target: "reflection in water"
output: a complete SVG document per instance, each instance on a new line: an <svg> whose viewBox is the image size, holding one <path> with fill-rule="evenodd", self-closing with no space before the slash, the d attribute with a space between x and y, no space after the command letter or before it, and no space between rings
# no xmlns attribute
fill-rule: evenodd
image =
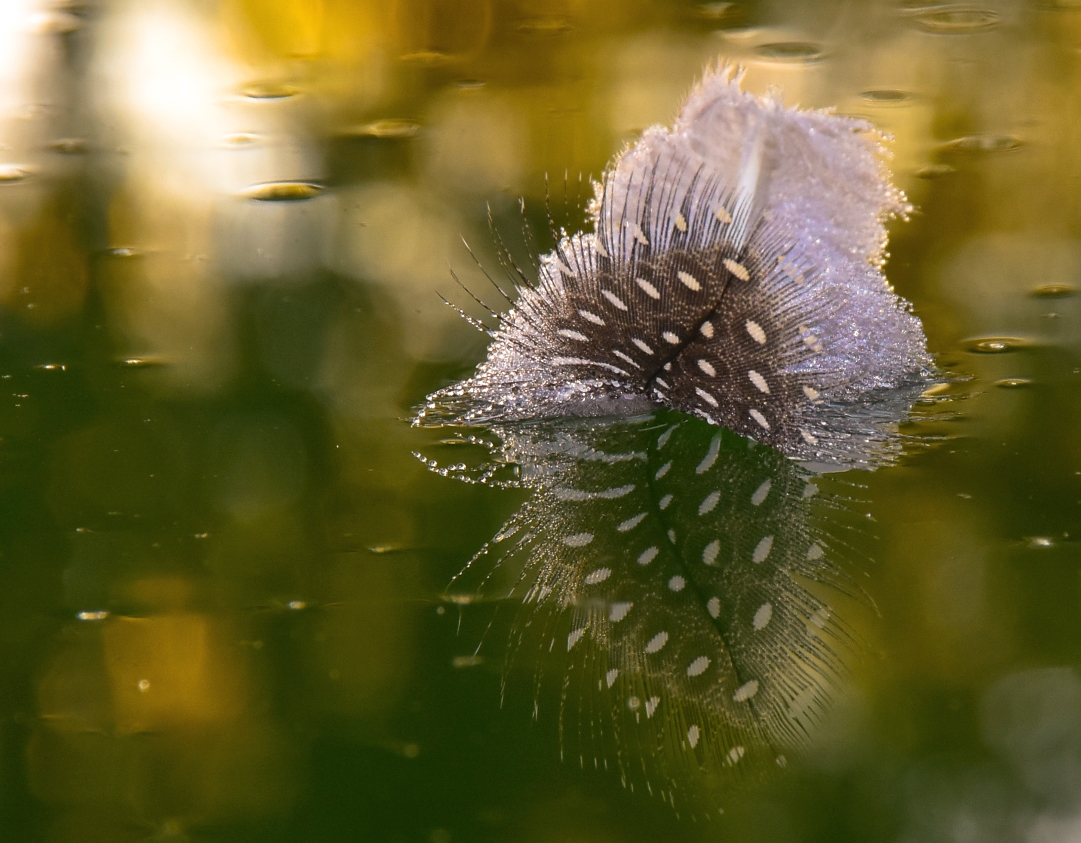
<svg viewBox="0 0 1081 843"><path fill-rule="evenodd" d="M691 417L666 412L630 419L527 424L495 427L494 461L471 469L454 454L429 466L464 479L529 488L533 495L451 584L449 599L463 603L479 599L505 602L513 615L507 667L533 669L536 680L535 716L557 704L563 757L583 766L613 769L627 787L659 794L680 812L715 809L714 789L727 769L785 766L787 754L808 740L842 668L841 659L850 641L846 623L832 610L831 601L854 590L841 565L845 508L840 499L820 493L811 472L775 450ZM449 441L458 451L487 439L477 436Z"/></svg>

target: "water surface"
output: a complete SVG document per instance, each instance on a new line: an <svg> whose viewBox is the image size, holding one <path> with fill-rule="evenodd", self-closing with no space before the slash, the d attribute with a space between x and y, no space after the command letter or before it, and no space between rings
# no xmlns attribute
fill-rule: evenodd
<svg viewBox="0 0 1081 843"><path fill-rule="evenodd" d="M0 14L0 508L0 829L7 840L516 840L1069 841L1081 830L1081 493L1080 160L1081 8L1070 2L539 3L481 2L105 2L49 4L15 0ZM781 89L785 102L863 117L891 135L892 173L918 211L892 228L887 276L922 319L939 366L958 377L917 406L906 451L894 465L830 476L847 525L847 570L858 585L845 616L851 643L818 726L781 769L725 781L710 821L691 818L603 770L560 759L560 720L536 702L532 670L505 672L501 641L487 630L497 601L456 598L451 579L529 498L529 490L460 482L431 471L416 458L452 434L411 429L407 420L426 394L467 374L484 355L484 339L439 300L439 292L480 315L447 272L499 304L461 238L484 266L497 266L489 212L519 261L552 245L545 195L556 227L580 228L592 178L650 123L671 121L701 68L719 56L745 64L749 90Z"/></svg>

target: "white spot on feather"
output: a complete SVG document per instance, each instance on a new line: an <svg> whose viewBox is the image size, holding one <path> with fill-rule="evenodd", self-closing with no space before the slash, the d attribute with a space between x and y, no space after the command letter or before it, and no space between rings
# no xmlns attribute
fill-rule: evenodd
<svg viewBox="0 0 1081 843"><path fill-rule="evenodd" d="M699 359L697 362L698 367L707 375L711 377L716 376L716 371L711 363L704 359Z"/></svg>
<svg viewBox="0 0 1081 843"><path fill-rule="evenodd" d="M674 222L675 226L681 233L685 233L688 227L686 219L681 212L677 212Z"/></svg>
<svg viewBox="0 0 1081 843"><path fill-rule="evenodd" d="M687 737L691 748L694 749L699 741L700 733L698 725L691 725L688 730Z"/></svg>
<svg viewBox="0 0 1081 843"><path fill-rule="evenodd" d="M707 610L711 616L715 619L719 618L721 607L720 598L714 595L707 603Z"/></svg>
<svg viewBox="0 0 1081 843"><path fill-rule="evenodd" d="M592 312L582 309L581 308L578 312L583 318L592 323L603 327L606 324L602 318Z"/></svg>
<svg viewBox="0 0 1081 843"><path fill-rule="evenodd" d="M636 284L653 299L660 299L660 294L654 285L648 281L637 276L635 279Z"/></svg>
<svg viewBox="0 0 1081 843"><path fill-rule="evenodd" d="M757 564L763 562L768 556L772 548L774 537L773 535L767 535L759 541L754 550L752 556L752 561Z"/></svg>
<svg viewBox="0 0 1081 843"><path fill-rule="evenodd" d="M617 527L617 531L622 532L628 532L638 525L647 517L648 513L647 512L643 512L620 523Z"/></svg>
<svg viewBox="0 0 1081 843"><path fill-rule="evenodd" d="M628 310L627 306L620 298L610 291L602 289L601 293L613 306L622 311L626 311Z"/></svg>
<svg viewBox="0 0 1081 843"><path fill-rule="evenodd" d="M767 478L756 490L751 497L751 504L756 507L762 504L770 492L771 486L771 479Z"/></svg>
<svg viewBox="0 0 1081 843"><path fill-rule="evenodd" d="M808 550L806 557L807 560L812 561L818 560L824 556L824 552L821 546L817 543L813 543Z"/></svg>
<svg viewBox="0 0 1081 843"><path fill-rule="evenodd" d="M632 343L642 351L649 355L653 355L654 353L653 349L647 344L643 341L637 338L633 338Z"/></svg>
<svg viewBox="0 0 1081 843"><path fill-rule="evenodd" d="M765 344L766 340L766 335L764 331L758 323L752 320L747 320L745 324L746 330L753 339L760 344Z"/></svg>
<svg viewBox="0 0 1081 843"><path fill-rule="evenodd" d="M812 401L818 400L821 394L815 389L809 386L803 386L802 390L807 398Z"/></svg>
<svg viewBox="0 0 1081 843"><path fill-rule="evenodd" d="M714 328L712 322L708 321L703 322L699 329L703 336L707 338L712 338L714 334Z"/></svg>
<svg viewBox="0 0 1081 843"><path fill-rule="evenodd" d="M609 621L615 623L620 621L626 617L633 605L633 602L615 602L610 605L609 617Z"/></svg>
<svg viewBox="0 0 1081 843"><path fill-rule="evenodd" d="M719 406L718 400L710 393L696 386L695 390L697 395L715 408Z"/></svg>
<svg viewBox="0 0 1081 843"><path fill-rule="evenodd" d="M589 573L584 579L585 584L590 585L598 584L606 580L610 577L612 572L610 568L604 567L595 570Z"/></svg>
<svg viewBox="0 0 1081 843"><path fill-rule="evenodd" d="M634 239L644 246L649 246L649 242L639 224L635 223L633 227L633 235Z"/></svg>
<svg viewBox="0 0 1081 843"><path fill-rule="evenodd" d="M657 557L659 550L656 546L652 546L644 551L638 556L637 563L640 565L647 565Z"/></svg>
<svg viewBox="0 0 1081 843"><path fill-rule="evenodd" d="M701 291L701 284L690 274L684 271L680 271L676 274L681 282L692 291Z"/></svg>
<svg viewBox="0 0 1081 843"><path fill-rule="evenodd" d="M757 631L764 629L769 623L772 617L773 609L771 602L766 602L756 611L752 622L753 628Z"/></svg>
<svg viewBox="0 0 1081 843"><path fill-rule="evenodd" d="M647 718L651 718L655 712L661 700L659 696L652 696L646 702L645 707Z"/></svg>
<svg viewBox="0 0 1081 843"><path fill-rule="evenodd" d="M748 281L750 277L750 273L744 265L736 261L726 257L722 262L729 272L738 278L743 281Z"/></svg>
<svg viewBox="0 0 1081 843"><path fill-rule="evenodd" d="M668 640L668 634L666 631L662 631L653 636L644 648L647 654L653 654L659 652L666 644Z"/></svg>
<svg viewBox="0 0 1081 843"><path fill-rule="evenodd" d="M668 472L671 468L672 464L671 460L662 466L655 474L655 479L660 479L664 477Z"/></svg>
<svg viewBox="0 0 1081 843"><path fill-rule="evenodd" d="M700 675L707 670L711 662L707 656L699 656L691 662L686 671L688 677L695 677Z"/></svg>
<svg viewBox="0 0 1081 843"><path fill-rule="evenodd" d="M753 369L748 371L748 376L752 383L764 394L770 394L770 389L768 383L762 375Z"/></svg>
<svg viewBox="0 0 1081 843"><path fill-rule="evenodd" d="M605 680L608 688L611 688L617 679L619 675L619 670L615 668L609 670L606 674Z"/></svg>
<svg viewBox="0 0 1081 843"><path fill-rule="evenodd" d="M734 702L743 702L749 700L755 696L759 689L759 681L752 679L738 688L733 695Z"/></svg>
<svg viewBox="0 0 1081 843"><path fill-rule="evenodd" d="M666 509L671 503L673 499L673 495L670 493L665 495L658 501L658 505L661 510Z"/></svg>
<svg viewBox="0 0 1081 843"><path fill-rule="evenodd" d="M702 559L703 563L708 566L712 566L715 562L720 549L720 543L719 539L715 539L708 544L707 544L703 550Z"/></svg>
<svg viewBox="0 0 1081 843"><path fill-rule="evenodd" d="M594 534L590 533L580 533L576 534L570 535L563 539L564 544L571 547L582 547L591 543L594 538Z"/></svg>
<svg viewBox="0 0 1081 843"><path fill-rule="evenodd" d="M696 474L702 474L709 470L714 464L718 456L721 442L721 437L718 433L710 443L707 453L700 464L695 469Z"/></svg>
<svg viewBox="0 0 1081 843"><path fill-rule="evenodd" d="M749 414L754 421L767 431L770 431L770 426L766 418L759 410L753 408L749 410Z"/></svg>
<svg viewBox="0 0 1081 843"><path fill-rule="evenodd" d="M668 588L672 591L677 593L683 590L686 584L685 580L682 576L676 575L668 581Z"/></svg>
<svg viewBox="0 0 1081 843"><path fill-rule="evenodd" d="M556 332L561 336L574 340L584 342L588 341L588 337L580 332L567 329L560 329Z"/></svg>
<svg viewBox="0 0 1081 843"><path fill-rule="evenodd" d="M679 337L674 333L669 331L665 331L662 335L663 339L670 344L674 345L678 345L680 341Z"/></svg>
<svg viewBox="0 0 1081 843"><path fill-rule="evenodd" d="M570 651L574 646L585 634L586 628L582 627L573 631L568 635L567 642L567 650Z"/></svg>
<svg viewBox="0 0 1081 843"><path fill-rule="evenodd" d="M720 498L720 491L714 491L705 498L700 505L698 511L699 515L704 515L712 511L716 506Z"/></svg>

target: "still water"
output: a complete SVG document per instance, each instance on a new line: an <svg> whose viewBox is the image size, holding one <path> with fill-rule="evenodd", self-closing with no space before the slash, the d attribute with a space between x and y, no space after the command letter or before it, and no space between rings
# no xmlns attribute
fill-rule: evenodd
<svg viewBox="0 0 1081 843"><path fill-rule="evenodd" d="M1072 841L1081 837L1081 316L1076 295L1081 279L1081 4L1065 0L991 0L962 6L913 2L498 2L494 0L5 1L0 11L0 617L0 839L24 841L625 841ZM673 413L612 427L534 432L410 428L409 419L427 394L471 373L486 341L439 298L484 315L450 277L504 308L477 265L499 268L490 218L521 264L553 244L553 228L580 229L593 178L650 124L670 122L702 69L719 56L744 65L746 89L868 120L890 135L892 175L917 210L892 226L886 275L922 320L944 383L915 404L892 463L821 478L822 494L804 498L802 468L726 439L716 454L753 500L769 479L774 508L717 509L730 547L768 521L778 549L826 533L843 553L772 584L770 611L753 611L753 627L784 631L786 599L831 610L830 646L806 625L789 629L787 645L812 661L814 716L797 741L781 727L784 765L680 765L658 736L634 743L610 730L592 683L561 685L562 666L528 636L480 563L456 576L483 546L523 519L543 535L562 515L537 503L563 454L633 447L641 433L680 423ZM629 769L664 772L679 787L707 778L701 811L636 786ZM702 453L714 431L683 427L669 447ZM726 595L751 586L734 575Z"/></svg>

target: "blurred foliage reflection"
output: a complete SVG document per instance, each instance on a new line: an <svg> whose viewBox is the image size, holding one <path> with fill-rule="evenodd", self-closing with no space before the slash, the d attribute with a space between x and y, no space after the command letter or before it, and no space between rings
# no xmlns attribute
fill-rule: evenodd
<svg viewBox="0 0 1081 843"><path fill-rule="evenodd" d="M585 0L5 0L0 10L0 838L25 841L222 840L826 840L1073 841L1081 828L1081 330L1076 292L1081 280L1081 5L1067 0L988 0L962 6L904 0L706 3ZM520 504L520 493L453 483L428 473L411 452L431 442L404 422L425 393L463 375L483 354L483 340L436 296L455 294L448 264L473 291L491 291L460 237L486 267L496 264L488 213L521 261L551 243L545 196L557 226L579 227L594 178L610 156L651 123L668 121L703 65L719 56L744 63L750 90L779 86L786 102L861 115L892 135L892 169L919 211L892 233L890 281L913 302L942 365L960 375L920 429L943 440L876 474L849 476L875 526L851 539L879 616L853 631L862 644L847 688L811 750L774 781L733 787L722 818L708 825L678 821L664 804L558 761L555 722L501 714L499 660L474 656L488 607L444 604L445 583ZM509 677L507 699L530 694L529 678Z"/></svg>

